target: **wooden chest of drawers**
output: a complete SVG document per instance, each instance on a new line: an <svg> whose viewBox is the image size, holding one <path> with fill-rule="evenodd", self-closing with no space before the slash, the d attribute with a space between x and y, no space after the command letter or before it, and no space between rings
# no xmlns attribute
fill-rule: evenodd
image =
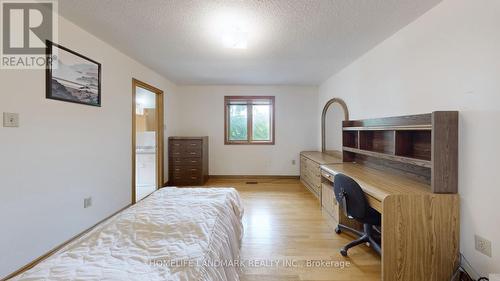
<svg viewBox="0 0 500 281"><path fill-rule="evenodd" d="M208 178L208 137L169 137L169 144L168 148L169 158L169 185L174 186L191 186L203 185Z"/></svg>

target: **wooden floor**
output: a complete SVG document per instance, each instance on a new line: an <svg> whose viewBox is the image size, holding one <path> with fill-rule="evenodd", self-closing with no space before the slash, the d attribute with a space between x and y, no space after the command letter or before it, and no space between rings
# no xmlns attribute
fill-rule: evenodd
<svg viewBox="0 0 500 281"><path fill-rule="evenodd" d="M241 258L247 266L243 268L242 281L257 281L328 280L343 281L380 280L381 263L380 258L371 249L364 245L358 246L349 251L349 258L342 257L339 253L339 248L354 239L346 234L337 235L334 231L333 223L321 209L318 201L297 179L212 179L208 181L207 186L216 186L235 187L240 193L245 208L244 223L245 232L241 252ZM257 181L259 184L247 184L246 181Z"/></svg>

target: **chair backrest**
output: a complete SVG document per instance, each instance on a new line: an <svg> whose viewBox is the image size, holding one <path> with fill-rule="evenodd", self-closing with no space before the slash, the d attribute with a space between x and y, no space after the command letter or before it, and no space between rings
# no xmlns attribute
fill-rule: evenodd
<svg viewBox="0 0 500 281"><path fill-rule="evenodd" d="M365 195L358 183L351 178L343 174L335 174L334 181L334 190L335 196L337 200L343 209L346 214L350 217L356 219L362 219L365 217L367 209L367 203Z"/></svg>

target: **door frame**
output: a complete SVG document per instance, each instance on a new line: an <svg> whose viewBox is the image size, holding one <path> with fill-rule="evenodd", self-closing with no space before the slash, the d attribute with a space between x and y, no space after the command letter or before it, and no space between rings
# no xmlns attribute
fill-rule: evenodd
<svg viewBox="0 0 500 281"><path fill-rule="evenodd" d="M133 78L132 81L132 200L132 204L136 204L136 88L139 87L152 92L156 94L156 118L158 129L158 133L156 138L157 144L156 167L157 184L156 189L163 187L164 181L164 173L163 169L164 165L164 119L163 98L164 92L161 90L137 79Z"/></svg>

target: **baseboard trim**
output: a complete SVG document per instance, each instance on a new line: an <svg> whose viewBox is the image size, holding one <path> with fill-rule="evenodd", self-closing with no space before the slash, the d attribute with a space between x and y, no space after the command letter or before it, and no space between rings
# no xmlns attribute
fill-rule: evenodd
<svg viewBox="0 0 500 281"><path fill-rule="evenodd" d="M292 175L210 175L209 178L212 179L300 179L300 176Z"/></svg>
<svg viewBox="0 0 500 281"><path fill-rule="evenodd" d="M91 227L78 234L74 236L68 240L57 246L48 252L39 257L12 273L1 279L0 281L5 281L14 277L32 268L64 247L75 240L86 234L105 221L126 209L133 205L129 204L116 212L108 216Z"/></svg>

